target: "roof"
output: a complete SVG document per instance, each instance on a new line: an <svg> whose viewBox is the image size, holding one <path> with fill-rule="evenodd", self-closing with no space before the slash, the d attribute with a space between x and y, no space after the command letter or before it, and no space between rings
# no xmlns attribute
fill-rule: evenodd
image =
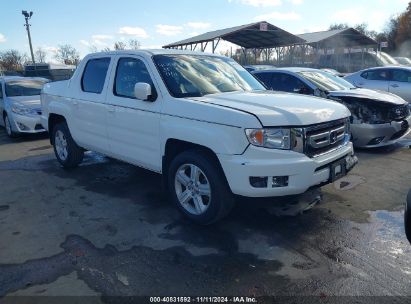
<svg viewBox="0 0 411 304"><path fill-rule="evenodd" d="M321 70L311 68L301 67L290 67L278 68L272 67L274 68L261 70L255 71L252 72L257 73L262 73L278 71L295 73L304 72L310 72L308 71L315 72L315 71L317 72Z"/></svg>
<svg viewBox="0 0 411 304"><path fill-rule="evenodd" d="M304 40L292 34L269 23L264 21L238 26L237 26L209 32L163 46L163 48L169 48L194 44L211 41L220 38L245 48L264 48L286 46L300 43L304 43Z"/></svg>
<svg viewBox="0 0 411 304"><path fill-rule="evenodd" d="M298 35L298 37L305 40L307 44L317 47L321 48L330 47L334 48L339 46L343 47L366 46L379 44L375 40L353 28L348 28L346 29L325 31L308 33Z"/></svg>
<svg viewBox="0 0 411 304"><path fill-rule="evenodd" d="M47 79L40 77L32 77L14 76L0 76L0 81L1 79L4 80L6 82L16 80L47 80Z"/></svg>
<svg viewBox="0 0 411 304"><path fill-rule="evenodd" d="M107 55L121 55L134 54L136 55L141 54L150 55L148 56L157 55L204 55L204 52L187 50L164 49L163 49L140 49L136 50L121 50L109 51L105 52L105 51L94 53L88 55L86 56L102 55L106 54ZM207 55L214 56L218 56L220 55L208 54Z"/></svg>

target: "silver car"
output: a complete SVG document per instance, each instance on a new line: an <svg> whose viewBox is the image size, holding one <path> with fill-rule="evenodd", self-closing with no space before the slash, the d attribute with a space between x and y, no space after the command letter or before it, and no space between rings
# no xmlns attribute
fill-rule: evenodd
<svg viewBox="0 0 411 304"><path fill-rule="evenodd" d="M40 122L41 110L40 95L42 87L49 80L42 78L30 78L10 76L10 77L4 76L6 77L0 77L0 112L2 115L0 121L0 125L5 127L7 135L10 137L15 137L22 133L36 133L45 132L45 131Z"/></svg>
<svg viewBox="0 0 411 304"><path fill-rule="evenodd" d="M312 95L337 101L345 105L351 111L351 131L353 144L357 147L362 147L366 148L377 147L393 144L401 138L405 137L410 132L411 116L406 102L401 98L393 94L385 92L357 88L342 78L321 70L305 68L279 68L271 70L257 71L252 73L265 84L268 89L308 95Z"/></svg>
<svg viewBox="0 0 411 304"><path fill-rule="evenodd" d="M401 97L406 101L411 102L411 67L393 67L382 67L366 69L346 76L345 79L357 87L386 91L397 95Z"/></svg>
<svg viewBox="0 0 411 304"><path fill-rule="evenodd" d="M394 58L399 64L407 66L411 66L411 59L406 57L394 57Z"/></svg>

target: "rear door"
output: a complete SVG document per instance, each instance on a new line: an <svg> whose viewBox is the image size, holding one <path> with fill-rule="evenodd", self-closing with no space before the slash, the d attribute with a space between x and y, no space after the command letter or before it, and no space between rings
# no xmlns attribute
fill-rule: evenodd
<svg viewBox="0 0 411 304"><path fill-rule="evenodd" d="M108 103L112 109L108 116L108 134L110 145L111 154L115 157L148 169L159 172L161 169L161 161L160 138L159 132L160 128L160 114L162 98L157 86L153 80L154 78L149 66L142 57L136 55L116 56L116 67L113 71L107 96ZM152 97L150 101L137 100L134 95L134 87L137 82L149 83L152 88Z"/></svg>
<svg viewBox="0 0 411 304"><path fill-rule="evenodd" d="M373 69L365 71L355 80L355 85L358 87L372 89L376 90L389 91L389 86L390 82L391 74L389 69Z"/></svg>
<svg viewBox="0 0 411 304"><path fill-rule="evenodd" d="M392 69L392 78L389 87L389 91L401 97L406 100L406 101L411 102L411 72L410 70L400 69Z"/></svg>
<svg viewBox="0 0 411 304"><path fill-rule="evenodd" d="M107 116L109 108L106 103L106 98L109 72L112 65L112 60L110 56L93 57L88 60L82 74L74 83L76 94L71 102L72 112L71 118L72 120L69 124L70 130L74 138L79 145L85 148L103 153L109 153L110 150L108 145L107 130Z"/></svg>

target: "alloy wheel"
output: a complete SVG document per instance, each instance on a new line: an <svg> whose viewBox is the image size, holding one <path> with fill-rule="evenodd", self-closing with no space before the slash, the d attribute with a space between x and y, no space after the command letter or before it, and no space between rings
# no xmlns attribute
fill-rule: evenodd
<svg viewBox="0 0 411 304"><path fill-rule="evenodd" d="M185 210L191 214L196 215L200 215L206 212L211 202L211 189L210 184L206 175L199 167L193 164L182 164L175 173L175 189L178 201Z"/></svg>
<svg viewBox="0 0 411 304"><path fill-rule="evenodd" d="M58 130L55 134L55 141L54 141L56 152L59 158L63 161L67 160L68 156L68 150L66 137L62 131Z"/></svg>

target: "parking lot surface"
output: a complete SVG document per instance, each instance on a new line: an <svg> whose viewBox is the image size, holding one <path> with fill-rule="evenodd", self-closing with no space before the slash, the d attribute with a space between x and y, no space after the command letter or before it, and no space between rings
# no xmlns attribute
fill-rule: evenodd
<svg viewBox="0 0 411 304"><path fill-rule="evenodd" d="M217 224L206 227L196 226L185 220L170 203L162 188L160 176L127 164L93 153L88 153L83 164L77 169L66 171L59 166L46 136L29 136L10 141L2 128L0 134L0 297L6 302L13 302L14 296L31 295L90 295L93 302L111 302L107 296L132 295L170 296L197 295L211 296L218 295L312 295L324 298L335 295L366 296L370 295L411 296L411 265L409 261L411 250L403 231L403 210L406 194L411 185L411 151L408 147L409 140L390 148L357 151L360 163L347 178L300 197L264 200L238 199L238 204L229 217ZM321 202L312 206L321 197Z"/></svg>

